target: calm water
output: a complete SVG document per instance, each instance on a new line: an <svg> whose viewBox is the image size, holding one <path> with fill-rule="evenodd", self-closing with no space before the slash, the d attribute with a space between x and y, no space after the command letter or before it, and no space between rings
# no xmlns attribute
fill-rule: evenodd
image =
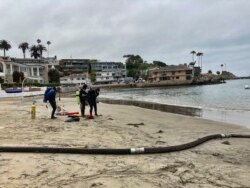
<svg viewBox="0 0 250 188"><path fill-rule="evenodd" d="M219 121L227 122L250 127L250 90L243 89L245 85L250 85L250 79L246 79L244 80L234 80L228 81L224 84L209 85L197 86L178 86L163 88L142 88L122 89L101 93L100 97L119 99L147 101L165 104L179 105L184 106L189 106L198 107L203 109L202 117L208 119Z"/></svg>

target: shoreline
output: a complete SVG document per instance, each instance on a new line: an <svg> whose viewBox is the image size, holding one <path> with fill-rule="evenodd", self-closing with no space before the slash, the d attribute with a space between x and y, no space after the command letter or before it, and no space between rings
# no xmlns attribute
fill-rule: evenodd
<svg viewBox="0 0 250 188"><path fill-rule="evenodd" d="M223 110L217 109L205 109L196 107L186 106L175 105L161 104L160 103L143 101L133 100L114 99L106 98L99 98L98 100L105 103L112 104L128 105L137 106L143 108L156 110L175 114L179 114L196 117L203 119L221 122L225 123L234 124L238 126L243 126L250 129L250 123L248 123L248 118L246 117L250 117L250 112L242 111Z"/></svg>
<svg viewBox="0 0 250 188"><path fill-rule="evenodd" d="M182 105L164 104L159 103L155 102L151 102L135 100L114 99L102 97L98 97L97 100L108 104L113 104L128 105L137 106L143 108L155 110L172 113L175 114L180 114L188 116L191 116L203 119L232 124L234 124L238 126L242 126L250 129L250 123L248 123L250 115L250 111L238 110L215 109L206 109L199 107ZM19 99L23 100L28 99L33 100L40 99L43 97L43 93L38 95L16 96L15 98L11 97L6 97L1 98L0 96L0 101L9 100L19 100ZM67 92L65 93L61 93L61 97L68 97L72 98L76 97L74 92Z"/></svg>
<svg viewBox="0 0 250 188"><path fill-rule="evenodd" d="M250 125L249 121L250 113L249 111L233 110L228 110L212 109L214 110L208 109L203 109L201 118L215 121L227 123L234 124L238 126L242 126L250 129Z"/></svg>

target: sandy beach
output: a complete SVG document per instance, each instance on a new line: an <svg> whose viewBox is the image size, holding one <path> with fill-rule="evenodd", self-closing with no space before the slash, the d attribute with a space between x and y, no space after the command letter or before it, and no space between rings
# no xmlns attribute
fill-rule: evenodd
<svg viewBox="0 0 250 188"><path fill-rule="evenodd" d="M250 187L250 139L228 138L209 141L197 147L187 150L178 152L148 155L95 155L61 154L19 153L0 153L0 188L17 187L93 187L115 187L119 188L132 187L142 187L146 188L157 187L175 187L184 188L204 187L208 188L217 187ZM250 129L244 127L202 119L195 117L180 115L141 108L132 106L104 104L100 102L98 106L98 112L102 115L90 120L81 118L80 122L64 122L69 117L61 116L54 120L50 119L51 106L47 109L41 98L36 97L36 111L37 109L36 119L32 121L30 113L33 98L0 100L0 138L1 146L30 146L102 148L158 147L175 145L189 142L207 135L222 133L227 134L231 133L250 134ZM62 98L59 104L63 109L70 111L80 111L74 98Z"/></svg>

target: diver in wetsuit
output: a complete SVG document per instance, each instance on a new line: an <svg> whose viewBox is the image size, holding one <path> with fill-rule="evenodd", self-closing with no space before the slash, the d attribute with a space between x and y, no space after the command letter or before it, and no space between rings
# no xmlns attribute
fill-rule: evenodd
<svg viewBox="0 0 250 188"><path fill-rule="evenodd" d="M90 89L87 94L87 97L90 108L90 116L92 116L92 113L94 107L95 115L98 116L97 109L96 98L98 97L100 90L99 88L97 89L90 88Z"/></svg>
<svg viewBox="0 0 250 188"><path fill-rule="evenodd" d="M80 102L81 116L84 117L85 117L85 109L87 97L87 91L86 93L87 86L88 85L84 84L81 89L79 94Z"/></svg>

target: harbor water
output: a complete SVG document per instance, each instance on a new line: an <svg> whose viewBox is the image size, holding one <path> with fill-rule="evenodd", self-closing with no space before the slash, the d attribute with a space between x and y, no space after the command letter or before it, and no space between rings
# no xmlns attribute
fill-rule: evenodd
<svg viewBox="0 0 250 188"><path fill-rule="evenodd" d="M229 80L222 84L209 85L191 86L173 86L169 87L149 88L135 88L119 89L102 92L101 93L100 97L113 99L134 100L152 102L163 104L175 105L180 106L187 106L194 107L202 109L201 118L230 123L245 126L250 128L250 89L245 89L245 85L250 85L250 79L243 79L241 80Z"/></svg>

